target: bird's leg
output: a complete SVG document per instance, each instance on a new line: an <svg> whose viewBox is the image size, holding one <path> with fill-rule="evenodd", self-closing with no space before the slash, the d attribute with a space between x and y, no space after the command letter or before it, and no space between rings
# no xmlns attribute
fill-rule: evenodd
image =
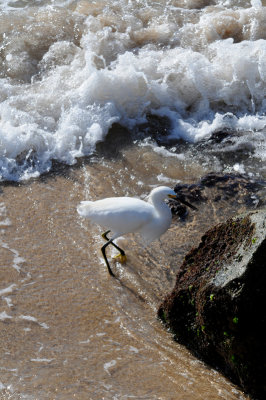
<svg viewBox="0 0 266 400"><path fill-rule="evenodd" d="M104 244L101 249L102 254L106 263L106 265L108 269L109 274L114 277L115 277L115 276L110 267L106 254L106 247L112 243L112 241L110 240L108 240L107 243Z"/></svg>
<svg viewBox="0 0 266 400"><path fill-rule="evenodd" d="M110 230L105 231L107 232L101 233L103 234L101 236L107 241L111 240L107 237L108 232L109 234L110 232Z"/></svg>
<svg viewBox="0 0 266 400"><path fill-rule="evenodd" d="M120 263L125 263L126 261L126 256L124 250L122 249L118 246L110 239L109 240L108 236L107 236L110 231L110 229L102 234L102 237L109 242L111 242L108 244L112 244L119 252L119 254L113 258L118 259Z"/></svg>

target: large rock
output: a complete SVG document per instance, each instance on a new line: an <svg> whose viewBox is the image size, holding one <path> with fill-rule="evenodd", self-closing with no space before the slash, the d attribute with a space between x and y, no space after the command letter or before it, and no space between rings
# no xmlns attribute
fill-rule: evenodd
<svg viewBox="0 0 266 400"><path fill-rule="evenodd" d="M265 232L266 228L266 209L249 213L232 219L209 230L202 238L198 248L192 249L185 258L177 277L176 285L173 291L165 300L159 308L159 316L173 332L177 340L185 345L209 364L222 371L243 389L257 399L266 399L266 248Z"/></svg>

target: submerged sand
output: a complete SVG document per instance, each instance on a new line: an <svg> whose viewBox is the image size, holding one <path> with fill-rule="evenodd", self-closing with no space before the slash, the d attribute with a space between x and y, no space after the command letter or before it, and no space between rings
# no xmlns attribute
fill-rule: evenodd
<svg viewBox="0 0 266 400"><path fill-rule="evenodd" d="M119 240L128 255L128 263L123 265L112 263L112 267L118 279L110 277L100 255L100 248L103 243L99 228L80 218L75 209L80 200L119 195L146 195L153 185L166 184L172 186L180 179L191 183L207 171L192 164L186 171L178 158L166 158L149 148L130 147L124 151L123 156L112 159L84 161L78 168L68 168L27 183L18 185L3 185L1 189L0 294L0 326L1 370L0 387L1 399L126 399L130 398L141 399L189 400L248 399L221 375L197 360L185 349L173 341L171 334L165 330L156 317L157 306L174 285L176 272L185 253L197 243L202 233L214 223L246 208L242 205L228 209L222 201L218 205L208 201L199 205L199 211L190 213L184 222L174 217L171 229L156 243L147 248L143 247L141 240L131 237Z"/></svg>

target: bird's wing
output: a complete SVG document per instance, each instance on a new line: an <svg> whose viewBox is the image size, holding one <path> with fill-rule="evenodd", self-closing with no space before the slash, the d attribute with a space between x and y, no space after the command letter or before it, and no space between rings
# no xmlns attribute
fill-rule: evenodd
<svg viewBox="0 0 266 400"><path fill-rule="evenodd" d="M78 207L78 213L84 217L86 217L102 226L110 229L114 232L123 234L137 231L153 217L153 206L150 204L138 199L123 197L118 197L116 198L109 198L92 202L88 201L82 202Z"/></svg>

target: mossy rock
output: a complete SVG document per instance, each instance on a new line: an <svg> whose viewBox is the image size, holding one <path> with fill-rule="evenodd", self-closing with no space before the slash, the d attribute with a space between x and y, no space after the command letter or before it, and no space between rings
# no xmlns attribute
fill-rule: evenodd
<svg viewBox="0 0 266 400"><path fill-rule="evenodd" d="M198 247L194 249L186 256L177 276L176 284L172 293L164 300L159 309L158 314L172 331L178 341L184 344L202 359L221 371L244 390L257 399L266 399L266 343L265 339L266 323L266 314L265 310L266 298L266 210L259 210L230 219L225 223L217 225L206 233L202 238Z"/></svg>

